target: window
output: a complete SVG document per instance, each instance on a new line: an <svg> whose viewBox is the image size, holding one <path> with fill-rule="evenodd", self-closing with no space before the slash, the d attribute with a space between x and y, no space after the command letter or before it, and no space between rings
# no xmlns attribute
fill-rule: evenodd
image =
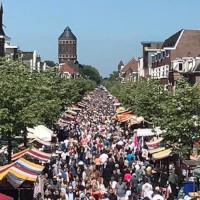
<svg viewBox="0 0 200 200"><path fill-rule="evenodd" d="M159 57L158 58L158 54L156 54L156 61L158 61Z"/></svg>
<svg viewBox="0 0 200 200"><path fill-rule="evenodd" d="M165 58L165 51L163 51L162 54L162 58Z"/></svg>
<svg viewBox="0 0 200 200"><path fill-rule="evenodd" d="M169 70L169 65L166 65L166 75L168 78Z"/></svg>
<svg viewBox="0 0 200 200"><path fill-rule="evenodd" d="M181 63L179 63L179 71L182 71L183 69L183 64Z"/></svg>
<svg viewBox="0 0 200 200"><path fill-rule="evenodd" d="M166 57L169 57L169 50L166 50Z"/></svg>

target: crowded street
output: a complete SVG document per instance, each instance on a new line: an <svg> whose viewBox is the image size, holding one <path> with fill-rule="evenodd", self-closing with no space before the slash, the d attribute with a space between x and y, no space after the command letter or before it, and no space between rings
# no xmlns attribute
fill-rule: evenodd
<svg viewBox="0 0 200 200"><path fill-rule="evenodd" d="M60 199L65 200L84 199L97 200L104 199L117 200L140 199L151 200L174 199L177 197L179 184L178 176L173 172L168 177L166 166L161 165L159 169L153 160L147 156L143 156L143 148L136 138L133 132L120 124L116 117L116 109L120 103L103 87L98 87L81 101L76 108L74 105L74 111L70 111L73 115L62 116L58 121L56 133L57 133L57 151L59 156L51 158L50 162L46 164L42 174L38 178L34 185L34 195L35 199L40 199L55 200ZM179 199L184 198L180 196Z"/></svg>
<svg viewBox="0 0 200 200"><path fill-rule="evenodd" d="M0 200L200 200L200 33L198 16L200 1L169 1L150 0L123 1L105 0L97 1L91 0L85 1L67 0L52 1L30 0L10 1L2 0L0 6L0 194Z"/></svg>

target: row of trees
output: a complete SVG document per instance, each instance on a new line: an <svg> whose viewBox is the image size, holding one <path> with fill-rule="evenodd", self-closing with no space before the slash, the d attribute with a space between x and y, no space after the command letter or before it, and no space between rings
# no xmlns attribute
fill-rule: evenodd
<svg viewBox="0 0 200 200"><path fill-rule="evenodd" d="M40 124L44 124L49 126L58 119L62 106L70 106L74 102L80 101L85 93L94 89L95 83L88 79L81 78L73 80L65 80L59 77L56 70L53 68L42 73L34 72L30 73L30 70L19 61L8 61L3 58L0 62L0 131L0 135L8 140L8 144L9 162L11 158L11 142L16 135L24 135L24 142L26 147L27 127L33 127Z"/></svg>
<svg viewBox="0 0 200 200"><path fill-rule="evenodd" d="M200 107L200 91L198 87L192 86L188 83L183 78L178 81L176 89L173 94L164 89L164 87L154 80L146 81L140 80L136 82L129 82L121 84L115 80L115 84L111 84L107 83L108 88L112 94L119 98L119 101L127 107L132 109L135 114L142 116L147 120L151 122L155 126L160 126L164 131L163 135L165 144L171 147L173 146L176 150L180 150L184 155L189 153L191 146L193 142L199 140L200 136L199 123L199 118L198 111Z"/></svg>
<svg viewBox="0 0 200 200"><path fill-rule="evenodd" d="M82 77L87 78L97 83L98 84L100 84L101 80L102 79L98 70L94 67L90 65L85 65L79 64L79 72ZM54 62L55 61L48 60L45 61L47 65L48 66L52 68L56 66L57 66L59 65Z"/></svg>

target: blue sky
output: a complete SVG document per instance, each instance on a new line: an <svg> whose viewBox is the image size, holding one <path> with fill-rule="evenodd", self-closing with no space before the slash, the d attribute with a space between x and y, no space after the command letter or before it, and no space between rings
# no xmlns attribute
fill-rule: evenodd
<svg viewBox="0 0 200 200"><path fill-rule="evenodd" d="M141 41L161 41L181 29L200 29L200 17L199 12L200 4L200 0L2 0L4 8L4 24L8 27L4 30L8 36L12 38L11 43L19 46L23 51L35 50L40 54L43 60L53 60L58 63L57 52L57 40L59 36L68 25L78 39L78 61L83 64L89 64L96 67L104 77L108 75L113 71L117 69L117 66L121 58L125 64L133 57L137 57L142 55Z"/></svg>

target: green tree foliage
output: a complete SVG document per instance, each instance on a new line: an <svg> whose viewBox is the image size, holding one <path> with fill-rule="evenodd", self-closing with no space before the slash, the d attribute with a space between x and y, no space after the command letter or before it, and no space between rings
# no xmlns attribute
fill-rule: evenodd
<svg viewBox="0 0 200 200"><path fill-rule="evenodd" d="M192 144L196 141L200 139L199 120L199 116L196 115L198 109L200 105L200 93L199 88L189 85L183 78L178 81L176 90L173 95L168 95L168 97L164 104L161 105L162 114L160 118L156 119L157 121L165 132L163 134L166 143L170 146L174 146L176 150L184 155L189 154L191 149Z"/></svg>
<svg viewBox="0 0 200 200"><path fill-rule="evenodd" d="M47 61L43 61L50 67L55 67L56 65L56 63L55 62L50 60L45 60Z"/></svg>
<svg viewBox="0 0 200 200"><path fill-rule="evenodd" d="M56 71L53 68L43 73L32 72L19 61L13 62L12 61L0 60L0 92L1 90L0 99L0 130L1 136L5 136L8 140L9 162L11 158L11 140L17 135L23 133L25 146L26 144L26 127L33 127L40 124L44 124L49 126L57 120L59 116L61 107L64 104L68 106L73 102L79 101L87 91L94 89L95 85L93 82L87 79L82 79L65 80L58 76Z"/></svg>
<svg viewBox="0 0 200 200"><path fill-rule="evenodd" d="M107 88L111 87L113 84L117 84L119 81L119 75L118 71L113 71L109 76L109 77L104 78L102 81L102 85L103 85Z"/></svg>
<svg viewBox="0 0 200 200"><path fill-rule="evenodd" d="M133 112L139 115L141 115L147 120L152 121L154 117L155 118L159 116L160 112L158 108L159 108L161 103L165 100L167 93L162 86L160 86L157 82L153 80L148 81L139 80L141 81L133 82L121 83L115 84L110 87L111 92L117 96L121 102L123 102L125 106L131 108Z"/></svg>
<svg viewBox="0 0 200 200"><path fill-rule="evenodd" d="M89 65L80 65L79 69L80 75L83 75L81 76L86 77L93 81L94 81L98 84L100 84L101 80L101 77L99 72L96 68Z"/></svg>
<svg viewBox="0 0 200 200"><path fill-rule="evenodd" d="M159 84L155 80L145 81L140 80L136 82L118 83L112 85L110 84L108 89L110 90L112 94L118 97L119 101L125 105L125 107L131 108L134 113L138 115L142 116L147 120L152 122L156 126L160 126L164 131L163 135L165 144L170 147L173 147L177 150L184 154L188 153L194 141L200 139L200 135L199 126L200 125L199 116L196 116L197 109L200 109L200 91L198 87L192 86L187 83L184 79L180 79L177 84L176 91L172 94L165 90L164 87Z"/></svg>

